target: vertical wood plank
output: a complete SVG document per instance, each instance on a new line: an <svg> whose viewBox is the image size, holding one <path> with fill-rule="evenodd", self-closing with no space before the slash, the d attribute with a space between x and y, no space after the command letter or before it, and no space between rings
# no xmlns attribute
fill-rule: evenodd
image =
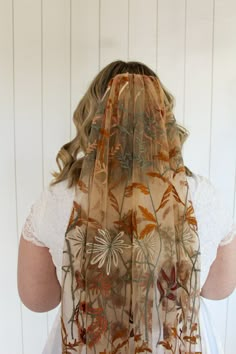
<svg viewBox="0 0 236 354"><path fill-rule="evenodd" d="M66 0L56 1L57 0L44 1L42 11L42 76L42 99L43 140L43 159L44 181L44 188L52 178L50 172L53 168L58 169L55 159L56 155L63 144L69 141L70 135L70 43L70 2ZM56 134L52 134L55 130Z"/></svg>
<svg viewBox="0 0 236 354"><path fill-rule="evenodd" d="M174 0L158 0L158 30L157 43L158 47L157 52L158 53L157 60L157 73L164 84L174 96L176 100L175 113L176 118L179 123L183 123L184 119L185 70L185 46L186 0L172 1Z"/></svg>
<svg viewBox="0 0 236 354"><path fill-rule="evenodd" d="M129 30L128 61L140 61L147 65L154 71L156 71L156 67L157 37L157 0L149 0L148 3L141 0L129 0Z"/></svg>
<svg viewBox="0 0 236 354"><path fill-rule="evenodd" d="M15 40L14 44L15 58L14 68L15 74L15 133L17 188L17 200L18 224L22 226L29 211L30 205L35 201L42 189L43 178L42 165L42 121L41 116L42 112L41 81L41 1L39 0L32 2L28 0L16 0L14 3L14 31ZM24 349L24 354L31 354L33 350L35 354L42 352L42 347L47 337L47 315L32 312L22 305L22 318Z"/></svg>
<svg viewBox="0 0 236 354"><path fill-rule="evenodd" d="M236 290L234 290L234 291L231 295L228 300L227 315L226 329L225 346L225 353L230 354L234 354L235 350L235 345L236 341L235 336L235 326L236 300ZM236 221L236 163L235 165L235 175L234 196L234 208L233 213L235 223Z"/></svg>
<svg viewBox="0 0 236 354"><path fill-rule="evenodd" d="M15 127L14 94L14 72L13 68L14 62L14 56L13 37L14 33L13 20L13 11L12 2L7 0L0 1L0 62L0 129L1 134L0 145L0 163L1 167L0 178L0 194L1 226L2 238L0 250L0 266L1 292L0 311L1 315L0 328L0 335L1 347L0 352L5 353L23 353L23 347L21 325L21 305L18 293L17 284L18 230L16 205L15 166L15 147L14 143Z"/></svg>
<svg viewBox="0 0 236 354"><path fill-rule="evenodd" d="M100 69L115 60L127 60L128 50L128 0L122 0L118 1L116 0L100 0Z"/></svg>
<svg viewBox="0 0 236 354"><path fill-rule="evenodd" d="M214 63L213 82L214 84L213 91L212 114L213 116L210 173L211 179L221 192L229 209L233 211L234 173L234 163L236 155L236 141L235 136L236 122L235 115L236 117L235 99L236 95L235 76L236 48L235 42L236 24L236 5L234 0L215 0L215 20Z"/></svg>
<svg viewBox="0 0 236 354"><path fill-rule="evenodd" d="M185 90L184 125L189 130L190 135L184 146L184 150L185 164L195 171L204 176L209 176L209 169L211 125L211 105L212 83L212 76L213 26L213 0L206 1L202 0L197 2L193 0L188 0L187 4L186 25L186 47ZM201 138L201 144L198 143Z"/></svg>
<svg viewBox="0 0 236 354"><path fill-rule="evenodd" d="M93 79L99 70L99 0L72 0L71 3L71 123L71 138L75 136L76 130L72 120L73 113L82 97Z"/></svg>

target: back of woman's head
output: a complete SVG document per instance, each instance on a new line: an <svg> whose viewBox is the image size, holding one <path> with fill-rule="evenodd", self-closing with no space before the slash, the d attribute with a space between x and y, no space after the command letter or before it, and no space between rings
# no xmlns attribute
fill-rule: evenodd
<svg viewBox="0 0 236 354"><path fill-rule="evenodd" d="M64 180L68 180L68 188L74 186L79 178L84 154L87 146L92 120L97 110L100 99L102 98L106 90L108 84L111 79L118 74L126 73L127 72L131 74L140 74L150 76L158 77L155 72L143 63L135 61L126 62L124 61L118 60L109 64L102 69L93 80L89 86L86 92L78 104L73 115L73 121L76 127L76 137L69 142L63 145L57 155L56 160L59 168L59 172L52 172L54 179L51 183L52 185ZM174 105L174 98L161 82L162 88L165 94L165 102L167 110L172 113ZM178 125L180 140L182 145L188 136L188 131L182 126ZM191 176L191 172L186 168L186 173ZM80 157L76 155L80 152Z"/></svg>

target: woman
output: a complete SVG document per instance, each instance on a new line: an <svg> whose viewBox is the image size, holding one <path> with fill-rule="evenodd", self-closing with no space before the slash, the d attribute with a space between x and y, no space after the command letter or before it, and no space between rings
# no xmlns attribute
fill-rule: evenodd
<svg viewBox="0 0 236 354"><path fill-rule="evenodd" d="M60 172L52 175L56 178L32 207L23 229L19 249L18 272L18 286L20 297L26 306L36 312L43 312L55 308L61 301L61 307L43 353L136 353L221 353L220 348L209 325L209 319L201 297L220 299L227 297L235 289L236 277L230 270L236 265L236 230L230 217L226 214L213 186L206 178L192 173L183 163L181 149L188 132L177 124L173 112L173 98L164 87L155 73L142 63L115 61L104 68L93 81L73 114L78 135L70 142L64 145L56 157Z"/></svg>

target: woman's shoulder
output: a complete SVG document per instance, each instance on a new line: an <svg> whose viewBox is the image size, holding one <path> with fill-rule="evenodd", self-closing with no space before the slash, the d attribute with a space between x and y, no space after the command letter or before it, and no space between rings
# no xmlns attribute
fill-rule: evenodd
<svg viewBox="0 0 236 354"><path fill-rule="evenodd" d="M196 173L192 173L192 176L187 176L187 179L191 195L194 200L199 201L201 200L203 203L210 198L217 195L218 193L214 185L208 177Z"/></svg>
<svg viewBox="0 0 236 354"><path fill-rule="evenodd" d="M75 190L75 186L73 186L69 188L68 185L68 180L64 180L52 185L48 185L47 189L48 193L50 193L52 199L71 198L74 196Z"/></svg>
<svg viewBox="0 0 236 354"><path fill-rule="evenodd" d="M75 187L69 188L67 179L52 185L50 183L44 190L42 194L44 194L44 198L46 201L44 207L44 219L47 219L53 226L53 223L60 227L60 223L68 217L71 207L73 203L74 193Z"/></svg>
<svg viewBox="0 0 236 354"><path fill-rule="evenodd" d="M226 205L225 201L222 194L215 186L210 179L204 176L197 174L193 174L193 176L188 178L189 185L190 191L198 217L204 227L202 228L210 234L209 229L211 227L215 234L219 234L218 241L221 241L221 245L228 243L236 232L236 225L230 212Z"/></svg>

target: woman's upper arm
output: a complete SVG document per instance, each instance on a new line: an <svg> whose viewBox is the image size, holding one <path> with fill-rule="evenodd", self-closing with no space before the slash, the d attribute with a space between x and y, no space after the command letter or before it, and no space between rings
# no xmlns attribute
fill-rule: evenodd
<svg viewBox="0 0 236 354"><path fill-rule="evenodd" d="M217 250L217 255L215 260L212 264L206 281L202 288L201 295L206 298L216 300L222 299L228 297L234 290L236 286L236 237L234 237L232 241L223 246L219 246Z"/></svg>
<svg viewBox="0 0 236 354"><path fill-rule="evenodd" d="M21 235L18 252L18 292L23 303L30 309L37 312L45 312L51 310L59 304L60 300L60 286L56 274L56 270L48 247L48 236L46 232L42 230L42 225L49 224L50 220L45 220L46 215L51 212L53 196L49 189L45 189L40 196L31 207L29 214L21 231ZM52 232L50 234L52 237Z"/></svg>
<svg viewBox="0 0 236 354"><path fill-rule="evenodd" d="M40 247L26 240L21 235L18 254L18 262L17 279L19 296L26 307L35 312L46 312L56 307L60 302L61 288L56 275L56 270L54 264L53 264L51 255L47 247Z"/></svg>
<svg viewBox="0 0 236 354"><path fill-rule="evenodd" d="M208 179L204 178L203 179L200 198L201 208L201 238L202 268L204 268L204 282L202 286L201 295L206 298L216 300L223 299L230 295L234 291L236 284L236 226L232 217L230 214L220 193Z"/></svg>

